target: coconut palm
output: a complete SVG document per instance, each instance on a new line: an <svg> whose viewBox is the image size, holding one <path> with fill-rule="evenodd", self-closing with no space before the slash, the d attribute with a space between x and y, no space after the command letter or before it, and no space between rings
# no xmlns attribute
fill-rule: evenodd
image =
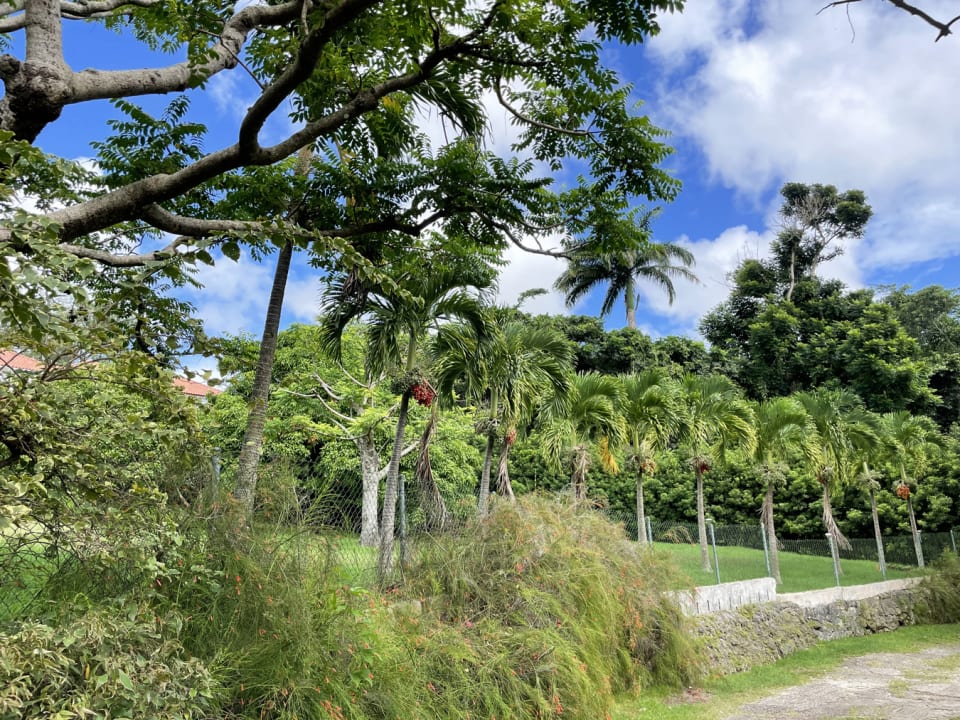
<svg viewBox="0 0 960 720"><path fill-rule="evenodd" d="M556 394L545 407L543 414L545 425L543 432L544 448L548 458L557 465L568 452L571 459L571 484L575 499L586 498L591 449L597 451L603 464L612 471L618 469L611 450L625 440L626 434L623 418L618 412L620 386L615 377L593 373L573 375L566 396Z"/></svg>
<svg viewBox="0 0 960 720"><path fill-rule="evenodd" d="M546 395L564 396L568 388L573 349L561 334L549 329L537 328L525 323L510 319L504 309L495 309L492 329L485 342L478 340L473 328L464 325L443 327L433 342L434 372L441 395L448 396L459 383L468 394L488 402L488 415L477 425L486 436L486 443L478 503L478 513L482 516L488 512L492 461L497 438L502 439L497 475L497 491L507 497L513 497L507 466L510 448L517 436L518 429L524 429L532 418L535 409Z"/></svg>
<svg viewBox="0 0 960 720"><path fill-rule="evenodd" d="M915 416L905 411L884 414L881 418L881 436L885 445L887 459L897 470L899 477L899 483L896 494L907 502L909 521L919 568L924 566L924 560L918 527L912 501L913 492L928 460L939 451L939 435L932 420L924 416Z"/></svg>
<svg viewBox="0 0 960 720"><path fill-rule="evenodd" d="M366 320L368 373L374 377L388 371L398 373L397 388L400 398L396 429L385 486L380 529L378 576L383 583L389 576L392 566L400 462L410 402L414 389L423 385L423 378L417 367L420 344L429 328L440 322L458 320L470 323L481 337L485 327L484 300L492 285L492 274L487 266L480 262L472 266L439 265L426 274L420 268L398 272L392 286L365 287L350 276L337 276L329 282L322 301L323 316L321 328L324 344L334 359L339 356L340 340L347 325L357 317Z"/></svg>
<svg viewBox="0 0 960 720"><path fill-rule="evenodd" d="M814 390L798 393L795 396L805 408L817 432L819 450L811 460L815 477L822 489L822 519L825 530L834 540L838 547L848 549L852 547L837 524L832 511L831 495L849 480L855 461L855 453L859 447L865 447L873 433L869 414L856 394L846 390L819 388Z"/></svg>
<svg viewBox="0 0 960 720"><path fill-rule="evenodd" d="M782 466L793 454L800 453L811 461L816 451L816 430L804 408L796 399L781 397L762 401L755 406L756 424L756 442L751 457L765 483L765 492L761 514L770 555L770 570L777 583L781 583L778 548L774 519L774 495L776 486L782 482L785 474Z"/></svg>
<svg viewBox="0 0 960 720"><path fill-rule="evenodd" d="M722 460L728 449L738 446L748 452L752 451L755 441L753 410L741 396L736 386L727 377L720 375L702 376L687 374L681 379L681 395L685 410L685 422L680 435L682 443L687 450L695 475L698 530L702 567L706 572L711 569L707 543L703 479L713 463Z"/></svg>
<svg viewBox="0 0 960 720"><path fill-rule="evenodd" d="M683 406L680 400L678 384L669 377L666 369L657 367L649 369L637 374L620 376L622 390L619 410L624 420L630 445L630 461L636 471L636 505L638 542L646 542L643 477L656 471L655 454L666 449L671 438L679 432L683 421Z"/></svg>
<svg viewBox="0 0 960 720"><path fill-rule="evenodd" d="M675 298L674 277L696 281L696 277L688 268L694 264L694 257L688 250L675 244L650 242L650 221L655 212L644 213L635 228L612 228L616 234L631 233L638 236L631 248L599 253L584 251L573 255L563 273L555 283L555 288L565 294L567 304L571 306L599 285L607 285L600 313L602 318L610 313L622 297L625 304L627 327L636 330L637 280L650 281L667 292L671 305Z"/></svg>

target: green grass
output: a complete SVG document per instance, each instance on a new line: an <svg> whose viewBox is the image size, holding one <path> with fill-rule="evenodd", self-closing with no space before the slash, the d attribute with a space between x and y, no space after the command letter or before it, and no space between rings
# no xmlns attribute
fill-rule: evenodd
<svg viewBox="0 0 960 720"><path fill-rule="evenodd" d="M948 625L913 626L889 633L837 640L795 653L773 664L759 667L747 672L709 680L701 686L707 701L686 704L673 702L677 691L656 688L646 691L638 698L624 698L619 701L611 715L612 720L716 720L734 713L743 704L754 701L780 688L798 685L826 674L841 664L846 658L877 652L914 652L925 647L960 641L960 624Z"/></svg>
<svg viewBox="0 0 960 720"><path fill-rule="evenodd" d="M782 582L778 587L778 592L787 593L832 587L836 585L832 560L827 557L781 552L779 556ZM758 578L766 576L766 566L763 551L740 547L717 547L721 580L725 582ZM701 569L699 546L681 543L655 543L658 552L669 553L680 570L689 577L693 585L709 585L717 583L714 572L705 572ZM877 563L864 560L847 560L841 559L841 585L847 586L878 582L883 579ZM887 565L887 580L918 576L923 573L916 568ZM711 565L713 560L711 548Z"/></svg>

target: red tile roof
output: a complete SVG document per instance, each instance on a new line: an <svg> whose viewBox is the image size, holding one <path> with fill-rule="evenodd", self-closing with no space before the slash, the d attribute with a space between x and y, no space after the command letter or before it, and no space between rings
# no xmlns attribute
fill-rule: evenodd
<svg viewBox="0 0 960 720"><path fill-rule="evenodd" d="M181 389L186 395L194 397L205 397L209 395L217 395L221 393L221 390L198 382L178 377L173 380L175 386Z"/></svg>
<svg viewBox="0 0 960 720"><path fill-rule="evenodd" d="M20 370L32 372L39 372L44 368L43 364L33 358L18 351L0 350L0 371L5 369ZM187 395L193 397L203 397L220 394L222 390L194 381L178 377L173 380L175 386L179 388Z"/></svg>
<svg viewBox="0 0 960 720"><path fill-rule="evenodd" d="M4 350L0 350L0 370L6 369L23 370L34 372L42 371L43 367L41 363L34 359L17 351Z"/></svg>

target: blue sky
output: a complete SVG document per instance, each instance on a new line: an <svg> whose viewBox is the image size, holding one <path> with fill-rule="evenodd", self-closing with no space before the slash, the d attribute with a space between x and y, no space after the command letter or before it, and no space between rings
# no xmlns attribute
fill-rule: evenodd
<svg viewBox="0 0 960 720"><path fill-rule="evenodd" d="M854 287L895 284L959 286L956 258L960 251L960 107L960 36L934 44L935 30L878 0L852 6L817 14L825 0L691 0L685 13L662 18L663 32L639 48L608 47L607 56L658 125L670 130L676 153L666 164L684 184L679 200L664 208L654 227L656 238L683 244L695 253L701 284L678 283L678 300L670 307L662 293L643 287L638 322L651 335L681 334L695 337L700 316L727 296L727 274L744 257L762 257L777 228L778 189L786 181L820 182L865 190L876 213L865 236L822 270ZM227 260L201 274L204 290L188 294L212 333L260 332L273 267L242 258L239 266ZM256 87L240 70L214 78L193 104L200 120L210 125L209 149L227 142ZM72 67L132 67L170 62L133 50L121 37L72 23L65 42ZM111 107L104 104L70 109L38 139L42 148L71 157L90 157L89 141L103 136ZM501 280L501 301L510 302L529 287L548 287L562 269L556 261L515 252ZM284 322L311 320L316 314L319 280L302 262L291 275ZM514 131L504 113L491 106L490 143L499 150L508 147ZM569 313L555 292L531 301L527 310ZM948 0L930 0L923 5L933 16L950 15ZM598 292L572 311L594 315L600 302ZM423 127L432 137L443 138L441 121L427 117ZM622 327L624 320L619 307L607 321L608 328ZM281 134L290 125L280 116L267 131ZM159 109L166 99L145 100L149 108Z"/></svg>

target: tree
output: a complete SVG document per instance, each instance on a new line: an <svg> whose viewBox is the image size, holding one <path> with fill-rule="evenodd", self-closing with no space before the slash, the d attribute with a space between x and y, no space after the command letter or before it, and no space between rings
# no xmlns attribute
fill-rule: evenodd
<svg viewBox="0 0 960 720"><path fill-rule="evenodd" d="M620 398L620 412L623 417L630 446L630 462L636 470L636 504L638 541L646 542L646 525L644 501L644 476L653 474L656 470L656 454L666 449L670 440L677 435L683 423L682 407L676 382L670 380L666 370L662 368L653 368L635 375L621 376L622 392Z"/></svg>
<svg viewBox="0 0 960 720"><path fill-rule="evenodd" d="M936 454L939 448L939 438L933 423L928 418L901 412L883 414L881 419L882 437L886 447L887 460L896 468L899 476L899 483L896 494L900 498L906 500L911 531L919 568L924 566L924 559L918 526L914 510L912 496L928 461Z"/></svg>
<svg viewBox="0 0 960 720"><path fill-rule="evenodd" d="M548 328L540 328L509 317L503 308L495 308L487 337L477 337L474 327L451 325L440 329L433 344L435 357L434 372L442 395L451 396L460 383L468 395L488 404L487 415L477 426L485 437L485 447L478 500L478 514L484 517L488 511L493 454L498 437L501 444L497 473L497 490L508 497L513 497L507 464L511 445L529 423L542 399L552 393L561 398L568 390L572 348L559 333Z"/></svg>
<svg viewBox="0 0 960 720"><path fill-rule="evenodd" d="M544 428L543 433L544 449L549 459L559 465L565 454L569 454L572 469L570 482L575 499L586 498L591 449L597 451L603 464L610 469L616 468L612 450L625 439L626 432L623 419L617 410L620 387L615 378L594 373L573 375L568 392L564 394L555 394L543 411Z"/></svg>
<svg viewBox="0 0 960 720"><path fill-rule="evenodd" d="M952 26L958 21L960 21L960 14L948 21L937 20L919 7L903 0L888 0L891 4L909 14L919 18L939 32L933 41L936 42L945 37L952 34ZM820 12L828 8L832 8L842 6L848 6L852 4L861 2L864 0L835 0L826 5Z"/></svg>
<svg viewBox="0 0 960 720"><path fill-rule="evenodd" d="M756 426L756 439L751 458L758 469L765 485L765 492L761 515L770 555L771 573L777 583L781 582L778 547L774 518L774 495L776 487L783 482L785 475L783 466L795 452L811 460L814 454L816 431L802 404L793 398L781 397L760 402L755 408Z"/></svg>
<svg viewBox="0 0 960 720"><path fill-rule="evenodd" d="M571 254L567 267L555 283L555 288L564 293L567 305L572 307L598 285L607 285L600 313L601 317L607 316L621 297L625 301L627 328L636 330L637 279L652 282L667 292L671 305L676 296L672 279L677 277L694 281L698 278L688 269L694 262L692 253L678 245L667 243L654 243L649 241L652 212L645 212L634 226L629 219L613 218L603 231L615 237L626 236L633 238L625 244L631 249L600 253L590 250ZM616 246L623 247L625 243L620 239Z"/></svg>
<svg viewBox="0 0 960 720"><path fill-rule="evenodd" d="M438 321L458 319L469 321L481 337L484 332L483 294L492 286L491 268L480 257L466 263L439 265L426 275L421 274L418 261L411 262L412 268L400 268L391 287L366 287L359 292L351 275L332 278L324 294L322 327L326 346L334 358L339 358L343 331L353 319L362 318L367 322L367 361L370 374L375 376L392 369L396 374L396 389L400 397L396 429L386 481L381 519L378 575L382 583L392 571L396 507L398 495L399 470L410 401L416 388L423 388L426 380L422 370L418 368L418 351L426 331Z"/></svg>
<svg viewBox="0 0 960 720"><path fill-rule="evenodd" d="M838 526L833 514L831 500L832 495L849 480L857 449L869 443L873 435L870 418L858 396L847 390L820 389L799 393L795 396L803 406L817 432L819 450L812 459L814 475L822 490L822 519L825 530L841 548L851 549L851 545Z"/></svg>
<svg viewBox="0 0 960 720"><path fill-rule="evenodd" d="M783 228L772 244L773 262L778 271L779 281L784 287L783 298L791 302L797 283L805 278L815 277L819 265L840 255L844 249L837 242L861 237L873 212L861 190L848 190L840 194L833 185L788 183L780 190L784 201L780 211Z"/></svg>
<svg viewBox="0 0 960 720"><path fill-rule="evenodd" d="M723 459L726 451L733 446L740 446L750 453L755 443L754 417L751 408L741 397L736 387L729 379L721 375L701 376L686 374L681 381L681 393L685 409L685 422L680 435L682 444L686 447L695 475L697 518L702 567L706 572L711 569L707 545L703 480L705 473L709 472L712 464Z"/></svg>

